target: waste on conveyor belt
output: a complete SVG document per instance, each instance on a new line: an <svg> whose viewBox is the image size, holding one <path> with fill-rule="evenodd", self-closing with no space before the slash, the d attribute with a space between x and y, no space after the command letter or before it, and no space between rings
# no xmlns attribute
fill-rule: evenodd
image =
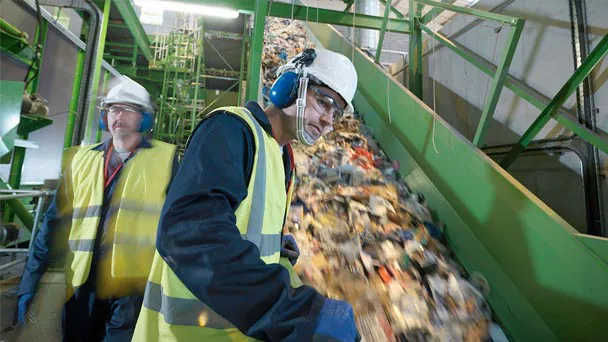
<svg viewBox="0 0 608 342"><path fill-rule="evenodd" d="M464 270L452 259L439 224L435 223L422 195L413 192L399 176L400 163L389 160L373 139L372 132L353 115L342 119L325 139L310 147L295 144L294 150L297 178L295 193L285 229L296 237L301 253L295 269L304 284L314 287L325 296L348 301L353 306L359 331L365 341L491 341L506 340L499 326L492 322L491 311L483 295L488 289L482 280L474 284L467 280ZM301 24L271 18L266 28L278 33L281 40L277 47L284 43L284 31L289 39L294 31L299 40L305 31ZM288 58L312 44L305 42L295 47L289 47ZM279 60L265 65L268 71L275 70L283 62ZM265 53L273 54L278 51L264 48ZM264 59L270 61L273 57L265 54ZM264 81L272 83L270 78Z"/></svg>

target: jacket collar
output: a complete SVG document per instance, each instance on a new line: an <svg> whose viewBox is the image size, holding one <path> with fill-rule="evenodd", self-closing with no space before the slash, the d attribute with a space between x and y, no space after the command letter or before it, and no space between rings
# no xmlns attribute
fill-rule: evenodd
<svg viewBox="0 0 608 342"><path fill-rule="evenodd" d="M108 148L112 140L112 138L107 138L103 143L95 145L91 150L98 151L104 151L108 150ZM144 137L142 137L142 139L139 144L137 148L152 148L152 144Z"/></svg>

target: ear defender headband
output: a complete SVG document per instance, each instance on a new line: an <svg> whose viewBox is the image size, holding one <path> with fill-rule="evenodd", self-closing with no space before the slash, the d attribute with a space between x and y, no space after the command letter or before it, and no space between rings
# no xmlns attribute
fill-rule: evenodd
<svg viewBox="0 0 608 342"><path fill-rule="evenodd" d="M139 132L144 132L148 131L152 129L154 124L153 115L148 112L142 112L142 119L140 125ZM107 109L102 108L107 108L105 101L102 101L101 106L101 113L100 117L99 124L100 129L109 132L107 121Z"/></svg>
<svg viewBox="0 0 608 342"><path fill-rule="evenodd" d="M285 108L291 105L296 101L297 106L296 115L296 135L298 140L302 143L308 146L314 144L315 139L308 134L304 128L304 123L306 103L306 97L309 79L305 68L310 66L317 57L315 49L306 49L301 54L292 61L295 67L294 69L283 73L279 77L274 83L271 89L269 98L273 104L279 108Z"/></svg>

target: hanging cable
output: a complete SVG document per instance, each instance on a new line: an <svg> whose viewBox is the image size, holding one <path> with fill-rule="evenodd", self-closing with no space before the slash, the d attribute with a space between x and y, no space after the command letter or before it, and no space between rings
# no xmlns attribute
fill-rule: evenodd
<svg viewBox="0 0 608 342"><path fill-rule="evenodd" d="M432 79L433 79L432 85L433 97L433 111L432 138L432 144L435 152L439 156L439 152L436 146L435 138L436 124L438 113L437 115L436 108L436 80L437 76L436 65L436 60L437 56L435 54L435 34L431 35L432 41L432 47L433 75ZM433 16L432 25L432 32L436 34L435 27L435 16Z"/></svg>
<svg viewBox="0 0 608 342"><path fill-rule="evenodd" d="M25 85L24 88L26 89L31 81L38 75L40 67L40 50L41 42L43 34L42 30L42 22L43 24L41 13L40 5L38 0L35 0L37 21L38 23L38 34L36 38L35 45L35 54L31 62L25 75L24 80ZM34 67L36 64L36 68L33 74L28 78Z"/></svg>

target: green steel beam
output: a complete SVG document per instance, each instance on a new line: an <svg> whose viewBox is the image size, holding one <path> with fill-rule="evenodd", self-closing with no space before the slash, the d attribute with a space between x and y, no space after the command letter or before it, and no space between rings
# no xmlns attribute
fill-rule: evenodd
<svg viewBox="0 0 608 342"><path fill-rule="evenodd" d="M608 154L608 140L597 133L580 124L571 112L569 112L562 107L557 109L556 120L582 138L595 146ZM456 41L452 41L442 34L427 30L425 32L433 36L441 43L491 77L496 74L497 67L491 63ZM505 85L509 89L526 101L542 111L549 103L551 99L511 75L507 75Z"/></svg>
<svg viewBox="0 0 608 342"><path fill-rule="evenodd" d="M349 12L352 7L354 4L354 0L343 0L347 5L344 10L344 12Z"/></svg>
<svg viewBox="0 0 608 342"><path fill-rule="evenodd" d="M496 72L492 80L481 117L473 141L474 144L479 147L483 146L485 134L493 117L511 63L518 44L519 39L523 30L524 24L524 20L518 19L517 24L513 27L510 30L505 47Z"/></svg>
<svg viewBox="0 0 608 342"><path fill-rule="evenodd" d="M239 77L238 75L239 80L236 106L241 106L242 104L241 102L243 90L243 82L245 73L247 49L247 23L245 23L244 26L241 45L241 57L240 62Z"/></svg>
<svg viewBox="0 0 608 342"><path fill-rule="evenodd" d="M72 92L70 100L67 121L64 140L64 148L68 148L72 146L72 141L74 126L77 115L77 110L79 98L80 87L82 79L82 74L84 62L85 54L84 50L78 50L77 55L76 65L74 71L74 77L72 87Z"/></svg>
<svg viewBox="0 0 608 342"><path fill-rule="evenodd" d="M366 15L357 13L355 17L350 13L307 6L298 5L273 1L270 7L269 16L284 18L292 18L292 12L294 19L322 23L352 27L354 20L357 28L373 29L380 30L382 23L382 17ZM223 0L220 7L241 11L239 12L252 14L255 10L258 1L249 0ZM409 33L409 24L408 20L400 19L392 19L388 28L391 32L402 33ZM167 0L170 1L175 1L212 6L218 6L217 0Z"/></svg>
<svg viewBox="0 0 608 342"><path fill-rule="evenodd" d="M389 2L385 3L385 8L384 15L382 25L379 36L378 44L375 56L375 62L379 64L380 57L381 55L384 38L387 25L388 20L389 22L389 16L391 7L392 0L387 0Z"/></svg>
<svg viewBox="0 0 608 342"><path fill-rule="evenodd" d="M104 96L106 93L107 95L108 87L108 82L110 78L110 72L106 70L104 70L103 83L103 87L102 87ZM100 126L98 125L96 133L96 137L95 142L97 143L101 142L102 134L103 132Z"/></svg>
<svg viewBox="0 0 608 342"><path fill-rule="evenodd" d="M12 212L14 212L28 230L31 232L33 225L34 220L33 216L19 199L12 199L7 201L6 201ZM0 189L7 190L13 187L9 187L0 177ZM13 222L7 220L5 215L5 222Z"/></svg>
<svg viewBox="0 0 608 342"><path fill-rule="evenodd" d="M421 18L421 22L424 24L426 24L430 22L436 17L444 11L444 9L440 8L433 8L428 12Z"/></svg>
<svg viewBox="0 0 608 342"><path fill-rule="evenodd" d="M138 54L138 49L137 42L133 47L132 62L132 66L135 66L137 62Z"/></svg>
<svg viewBox="0 0 608 342"><path fill-rule="evenodd" d="M517 143L500 163L503 168L507 169L519 155L528 145L563 104L576 90L578 87L593 70L597 64L601 61L608 52L608 34L603 38L583 62L575 72L566 82L551 101L532 124L521 137Z"/></svg>
<svg viewBox="0 0 608 342"><path fill-rule="evenodd" d="M0 18L0 30L4 31L9 34L16 37L17 38L21 38L25 41L27 42L28 37L27 33L22 31L2 18Z"/></svg>
<svg viewBox="0 0 608 342"><path fill-rule="evenodd" d="M389 6L392 13L393 12L397 17L397 18L401 19L405 19L405 15L398 10L398 9L391 5ZM385 0L378 0L385 6L387 6L387 1Z"/></svg>
<svg viewBox="0 0 608 342"><path fill-rule="evenodd" d="M423 94L422 59L422 50L423 46L422 41L422 35L420 22L421 6L414 0L409 0L410 16L409 29L410 27L409 52L409 68L408 87L418 98L423 99Z"/></svg>
<svg viewBox="0 0 608 342"><path fill-rule="evenodd" d="M428 11L421 19L422 24L426 24L431 21L445 10L446 9L435 7ZM441 0L441 2L451 3L454 1L448 0Z"/></svg>
<svg viewBox="0 0 608 342"><path fill-rule="evenodd" d="M346 13L341 11L337 11L325 9L317 9L313 7L309 7L293 5L293 19L306 20L310 22L316 22L344 26L352 27L354 21L357 28L373 29L380 30L382 26L383 18L378 16L374 16L361 14ZM269 16L288 18L292 18L292 4L280 3L272 3ZM410 33L409 21L402 19L392 19L387 27L391 32L400 33Z"/></svg>
<svg viewBox="0 0 608 342"><path fill-rule="evenodd" d="M26 86L26 91L30 94L36 93L38 89L39 81L41 75L40 71L42 67L44 55L44 50L46 46L47 33L48 29L48 21L43 20L41 25L37 25L35 33L34 42L40 41L40 45L37 51L38 55L38 62L36 68L32 68L28 73L26 79L30 82Z"/></svg>
<svg viewBox="0 0 608 342"><path fill-rule="evenodd" d="M124 22L129 29L136 43L139 47L142 53L149 62L152 58L152 54L150 48L150 42L147 35L144 30L138 17L132 6L130 1L120 0L111 0L120 14ZM107 29L107 23L103 25L105 25Z"/></svg>
<svg viewBox="0 0 608 342"><path fill-rule="evenodd" d="M122 47L132 49L135 47L137 47L137 43L134 44L122 43L107 41L106 43L106 47ZM108 26L109 28L109 25Z"/></svg>
<svg viewBox="0 0 608 342"><path fill-rule="evenodd" d="M96 98L98 94L100 79L101 78L102 66L106 37L112 0L105 0L103 10L102 24L99 33L99 45L93 64L92 88L91 93ZM95 118L97 103L96 101L91 101L88 108L86 108L86 118L86 128L84 136L84 141L91 144L93 137L93 128L96 121ZM89 37L89 39L95 39L95 37Z"/></svg>
<svg viewBox="0 0 608 342"><path fill-rule="evenodd" d="M249 101L258 101L258 97L260 82L262 53L264 40L264 31L266 14L268 11L268 0L255 0L256 7L255 8L255 13L253 31L254 29L250 52L250 58L247 79L246 99ZM273 7L277 5L279 4L273 4Z"/></svg>
<svg viewBox="0 0 608 342"><path fill-rule="evenodd" d="M509 16L499 14L476 9L453 5L445 3L429 0L415 0L415 2L444 9L459 13L472 15L480 18L497 21L506 24L515 26L517 23L517 18Z"/></svg>
<svg viewBox="0 0 608 342"><path fill-rule="evenodd" d="M492 290L486 295L494 313L513 341L605 341L607 329L605 322L608 312L608 264L575 237L577 231L506 172L388 74L369 57L357 50L355 54L354 63L361 80L353 102L359 113L389 157L403 165L400 174L415 192L424 194L429 207L434 208L438 218L446 224L446 238L457 259L470 274L479 274L486 278ZM324 47L345 54L352 53L340 34L327 26L310 23L311 29ZM392 84L387 88L378 84ZM438 152L433 149L433 140ZM392 106L392 119L389 113Z"/></svg>
<svg viewBox="0 0 608 342"><path fill-rule="evenodd" d="M46 45L48 27L48 23L45 19L42 23L36 26L34 41L39 43L38 49L36 49L38 56L38 60L36 68L30 68L26 76L27 81L25 91L30 94L37 93L39 82L41 75L40 71L42 67L44 52ZM13 150L13 155L10 168L8 183L12 189L19 189L21 185L21 179L26 150L24 147L15 146ZM28 138L30 131L23 128L23 123L20 123L17 131L20 138L25 140ZM14 218L14 214L11 209L7 209L5 213L5 218L7 222L12 222Z"/></svg>

